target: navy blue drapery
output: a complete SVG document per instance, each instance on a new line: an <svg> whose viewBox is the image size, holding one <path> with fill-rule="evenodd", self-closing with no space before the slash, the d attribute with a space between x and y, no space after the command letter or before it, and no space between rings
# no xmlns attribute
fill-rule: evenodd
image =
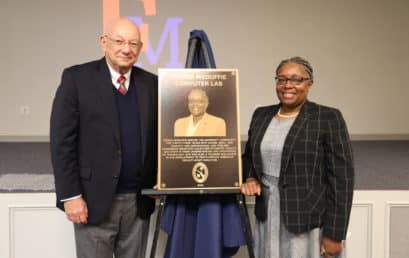
<svg viewBox="0 0 409 258"><path fill-rule="evenodd" d="M168 196L161 220L161 227L168 235L165 258L225 258L233 256L237 251L240 246L246 243L242 227L239 209L234 195L209 195L191 196ZM186 68L216 68L216 65L210 43L205 32L201 30L192 30L190 34L188 45L188 52L186 60Z"/></svg>

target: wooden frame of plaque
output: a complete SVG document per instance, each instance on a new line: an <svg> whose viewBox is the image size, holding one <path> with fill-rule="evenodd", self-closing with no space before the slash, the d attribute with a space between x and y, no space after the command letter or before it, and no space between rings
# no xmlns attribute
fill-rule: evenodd
<svg viewBox="0 0 409 258"><path fill-rule="evenodd" d="M158 184L159 190L182 190L215 189L239 189L242 181L241 168L241 154L239 122L239 112L238 69L159 69L158 133Z"/></svg>

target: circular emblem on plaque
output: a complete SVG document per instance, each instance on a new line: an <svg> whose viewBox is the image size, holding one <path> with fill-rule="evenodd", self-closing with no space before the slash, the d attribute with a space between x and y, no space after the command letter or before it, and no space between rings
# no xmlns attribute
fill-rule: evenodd
<svg viewBox="0 0 409 258"><path fill-rule="evenodd" d="M208 169L206 165L202 162L198 162L193 166L192 173L193 179L198 183L203 183L207 180L208 176Z"/></svg>

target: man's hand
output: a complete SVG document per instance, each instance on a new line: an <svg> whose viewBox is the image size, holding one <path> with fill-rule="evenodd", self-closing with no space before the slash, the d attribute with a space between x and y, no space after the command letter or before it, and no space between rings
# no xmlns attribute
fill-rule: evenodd
<svg viewBox="0 0 409 258"><path fill-rule="evenodd" d="M78 224L87 224L88 215L88 211L86 203L82 197L81 197L67 201L64 202L64 207L67 218L71 221Z"/></svg>
<svg viewBox="0 0 409 258"><path fill-rule="evenodd" d="M150 198L156 199L160 199L160 195L149 195ZM159 189L159 185L157 184L153 186L154 191L155 190L158 190Z"/></svg>
<svg viewBox="0 0 409 258"><path fill-rule="evenodd" d="M320 248L321 255L325 257L326 258L330 258L335 255L342 251L343 248L342 241L333 240L333 239L327 237L323 237Z"/></svg>
<svg viewBox="0 0 409 258"><path fill-rule="evenodd" d="M241 193L245 195L260 195L261 193L261 186L258 180L254 178L250 177L252 178L247 178L246 182L241 185Z"/></svg>

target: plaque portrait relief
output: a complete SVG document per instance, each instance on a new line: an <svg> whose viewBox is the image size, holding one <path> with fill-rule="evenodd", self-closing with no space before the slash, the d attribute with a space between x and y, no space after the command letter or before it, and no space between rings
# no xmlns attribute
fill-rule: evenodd
<svg viewBox="0 0 409 258"><path fill-rule="evenodd" d="M238 95L238 69L159 69L158 133L158 182L159 190L235 189L239 189L241 182L241 163L240 136L238 124L239 120Z"/></svg>
<svg viewBox="0 0 409 258"><path fill-rule="evenodd" d="M226 136L226 125L225 120L219 117L207 113L207 109L209 105L209 98L207 95L206 91L200 88L193 88L189 93L187 99L188 104L188 108L190 115L182 118L178 118L175 122L174 127L174 137L183 136L189 137L192 136L204 136L202 137L211 136Z"/></svg>

